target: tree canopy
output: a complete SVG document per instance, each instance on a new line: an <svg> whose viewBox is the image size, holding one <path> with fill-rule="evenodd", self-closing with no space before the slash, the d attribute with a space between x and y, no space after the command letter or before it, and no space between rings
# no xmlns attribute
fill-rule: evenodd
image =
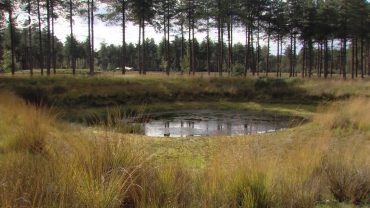
<svg viewBox="0 0 370 208"><path fill-rule="evenodd" d="M366 0L205 0L90 0L86 1L66 0L19 0L9 1L5 0L0 3L1 26L0 24L0 57L1 69L14 71L24 69L43 68L45 61L48 76L51 68L73 68L74 75L76 68L88 67L93 74L95 65L102 70L121 68L124 75L126 66L136 67L144 75L146 70L160 70L169 75L171 71L194 72L204 71L234 74L246 75L250 72L254 74L264 71L268 77L270 72L275 72L278 77L282 71L298 77L298 71L304 76L317 75L327 77L335 73L346 76L349 71L353 78L361 74L362 78L369 73L370 5ZM94 16L111 25L118 25L122 27L122 43L109 46L103 43L97 52L94 46ZM88 40L80 42L76 40L73 28L75 16L85 17L89 26ZM62 45L54 33L54 21L59 18L64 18L70 22L70 34ZM127 22L131 22L139 27L138 44L127 44L125 36L132 31L126 31ZM154 27L158 33L163 33L163 41L158 43L146 38L145 27ZM27 13L30 17L28 22L24 20L22 24L32 23L30 28L19 27L18 12ZM236 44L233 39L235 33L245 36L245 42ZM196 40L196 33L206 33L206 40ZM211 30L217 30L217 40L212 40L209 35ZM95 10L103 11L96 15ZM183 68L186 64L188 69Z"/></svg>

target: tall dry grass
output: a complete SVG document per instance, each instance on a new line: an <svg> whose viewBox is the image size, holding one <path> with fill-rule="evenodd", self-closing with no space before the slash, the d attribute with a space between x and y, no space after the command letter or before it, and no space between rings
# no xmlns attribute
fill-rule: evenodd
<svg viewBox="0 0 370 208"><path fill-rule="evenodd" d="M136 186L135 182L140 172L146 169L142 167L146 162L146 154L138 149L130 148L130 144L119 138L115 140L107 140L100 136L96 138L90 134L74 132L67 125L59 124L56 119L47 114L46 110L29 105L9 94L1 94L0 115L1 128L0 147L1 151L0 160L0 206L11 207L104 207L118 207L123 204L132 203L131 189Z"/></svg>
<svg viewBox="0 0 370 208"><path fill-rule="evenodd" d="M370 202L370 139L370 112L370 98L359 98L348 101L333 103L330 108L323 109L313 118L313 122L297 128L271 134L251 136L208 138L213 148L203 153L207 159L200 168L189 168L188 164L194 162L191 157L186 161L179 159L168 160L156 156L156 152L146 144L152 144L152 139L139 136L130 136L116 132L108 132L111 128L86 129L73 127L57 120L52 111L30 105L10 94L0 93L0 207L301 207L334 206L340 203L368 206ZM180 148L188 148L186 141L159 141L159 146L169 143ZM114 127L115 122L109 122Z"/></svg>

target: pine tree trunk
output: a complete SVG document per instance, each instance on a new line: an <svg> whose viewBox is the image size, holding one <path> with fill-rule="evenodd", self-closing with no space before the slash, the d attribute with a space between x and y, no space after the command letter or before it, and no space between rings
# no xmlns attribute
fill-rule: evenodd
<svg viewBox="0 0 370 208"><path fill-rule="evenodd" d="M217 65L218 65L217 67L219 75L220 77L222 72L220 71L222 70L221 67L221 58L220 53L221 55L221 26L220 17L218 17L217 22L217 30L218 40L218 44L217 61Z"/></svg>
<svg viewBox="0 0 370 208"><path fill-rule="evenodd" d="M142 22L142 65L143 75L146 75L146 48L145 31L145 21L143 17Z"/></svg>
<svg viewBox="0 0 370 208"><path fill-rule="evenodd" d="M317 43L317 50L315 55L314 53L315 59L315 63L314 61L315 66L315 70L318 78L319 76L319 56L320 52L319 54L320 50L319 43Z"/></svg>
<svg viewBox="0 0 370 208"><path fill-rule="evenodd" d="M234 60L233 49L233 26L234 28L233 23L233 16L231 16L230 19L230 25L231 29L230 34L231 32L230 43L230 66L231 64L230 69L231 73L233 70L234 61L233 58Z"/></svg>
<svg viewBox="0 0 370 208"><path fill-rule="evenodd" d="M367 44L367 71L368 69L367 74L369 77L370 75L370 42L368 39Z"/></svg>
<svg viewBox="0 0 370 208"><path fill-rule="evenodd" d="M211 73L210 70L210 42L209 37L210 39L209 34L209 17L207 17L207 70L209 77Z"/></svg>
<svg viewBox="0 0 370 208"><path fill-rule="evenodd" d="M276 77L280 76L279 75L280 64L279 63L280 58L279 55L280 57L279 51L280 53L280 39L279 41L280 37L278 33L277 40L277 54L276 58L277 56L276 67Z"/></svg>
<svg viewBox="0 0 370 208"><path fill-rule="evenodd" d="M30 26L28 29L28 46L27 50L29 55L28 58L28 64L30 71L30 75L33 76L33 64L32 47L32 29ZM31 17L31 2L32 1L28 0L28 6L29 24L33 23L32 22Z"/></svg>
<svg viewBox="0 0 370 208"><path fill-rule="evenodd" d="M364 40L365 39L361 38L361 53L360 51L361 58L361 62L360 60L361 66L361 78L364 78Z"/></svg>
<svg viewBox="0 0 370 208"><path fill-rule="evenodd" d="M91 0L91 59L90 66L91 64L90 74L93 75L94 75L95 69L94 71L95 63L94 65L95 59L95 55L94 50L95 52L94 45L94 0Z"/></svg>
<svg viewBox="0 0 370 208"><path fill-rule="evenodd" d="M231 41L230 43L231 39L231 24L230 22L231 18L230 18L227 24L227 28L228 40L228 65L227 63L228 74L230 77L231 73Z"/></svg>
<svg viewBox="0 0 370 208"><path fill-rule="evenodd" d="M359 65L358 60L359 62L358 57L358 38L355 38L355 59L356 73L356 79L358 76L358 71Z"/></svg>
<svg viewBox="0 0 370 208"><path fill-rule="evenodd" d="M289 60L290 68L289 77L293 77L293 35L291 32L290 37L290 51Z"/></svg>
<svg viewBox="0 0 370 208"><path fill-rule="evenodd" d="M279 72L279 76L282 77L282 69L281 65L283 56L283 36L281 36L280 39L280 60L279 58L280 63L279 64L280 68Z"/></svg>
<svg viewBox="0 0 370 208"><path fill-rule="evenodd" d="M343 53L343 41L341 38L340 42L340 46L339 61L339 75L342 76L343 72L343 66L342 68L343 62L343 57L342 59Z"/></svg>
<svg viewBox="0 0 370 208"><path fill-rule="evenodd" d="M252 66L253 76L255 76L256 72L256 63L254 51L255 51L254 48L254 42L253 33L253 29L254 28L250 27L250 38L251 36L250 40L251 44L249 45L251 45L251 49L249 50L251 50ZM253 25L253 24L254 23L250 24Z"/></svg>
<svg viewBox="0 0 370 208"><path fill-rule="evenodd" d="M347 74L346 70L347 62L346 58L347 59L346 55L347 53L347 40L348 39L344 38L343 48L342 63L342 68L343 78L346 79Z"/></svg>
<svg viewBox="0 0 370 208"><path fill-rule="evenodd" d="M220 76L223 76L223 69L224 53L224 33L223 22L221 18L220 22L221 20L221 25L220 23L221 29L220 27L221 33L221 37L220 52Z"/></svg>
<svg viewBox="0 0 370 208"><path fill-rule="evenodd" d="M139 73L141 76L142 72L141 59L141 42L142 26L141 21L142 21L140 17L139 24L139 34L138 49L138 61L137 65L138 64Z"/></svg>
<svg viewBox="0 0 370 208"><path fill-rule="evenodd" d="M164 54L164 59L167 63L168 60L167 44L167 29L166 25L167 23L166 19L166 15L164 12L163 17L163 28L164 42L164 46L163 50ZM167 68L168 62L165 67L164 72L165 70L166 75L170 75L167 72Z"/></svg>
<svg viewBox="0 0 370 208"><path fill-rule="evenodd" d="M126 73L126 4L125 0L122 0L122 33L122 74L125 75Z"/></svg>
<svg viewBox="0 0 370 208"><path fill-rule="evenodd" d="M53 72L54 76L56 73L56 59L55 42L55 35L54 18L54 0L51 0L51 15L52 31L52 58Z"/></svg>
<svg viewBox="0 0 370 208"><path fill-rule="evenodd" d="M191 10L190 5L191 7L190 0L189 1L189 6L188 10L189 8L188 19L188 29L189 27L188 35L189 43L188 47L189 63L189 74L190 76L193 69L192 68L193 65L192 62L193 59L192 58L192 52L191 45L192 47L191 32Z"/></svg>
<svg viewBox="0 0 370 208"><path fill-rule="evenodd" d="M184 39L184 34L183 21L181 24L181 61L183 61L184 55L184 44L185 46ZM185 69L181 69L181 75L183 75L183 70Z"/></svg>
<svg viewBox="0 0 370 208"><path fill-rule="evenodd" d="M195 44L194 46L195 42L195 29L194 16L192 19L192 72L194 76L195 74L196 69L195 64Z"/></svg>
<svg viewBox="0 0 370 208"><path fill-rule="evenodd" d="M256 66L257 76L259 76L260 66L259 62L260 64L260 24L258 19L257 21L257 45L256 54L257 52L256 56L257 54L256 62Z"/></svg>
<svg viewBox="0 0 370 208"><path fill-rule="evenodd" d="M329 60L328 47L328 41L326 38L324 41L324 77L327 78L328 76L328 64Z"/></svg>
<svg viewBox="0 0 370 208"><path fill-rule="evenodd" d="M310 38L308 43L309 57L309 70L308 75L310 79L312 77L313 61L313 46L312 39Z"/></svg>
<svg viewBox="0 0 370 208"><path fill-rule="evenodd" d="M296 78L297 76L297 69L296 71L297 62L296 47L297 49L296 44L296 38L297 40L296 35L296 33L294 33L294 37L293 35L294 39L293 58L293 74Z"/></svg>
<svg viewBox="0 0 370 208"><path fill-rule="evenodd" d="M302 69L301 74L302 78L306 77L304 76L307 75L305 68L306 64L306 47L307 49L306 44L306 40L303 40L303 50Z"/></svg>
<svg viewBox="0 0 370 208"><path fill-rule="evenodd" d="M170 73L170 19L169 4L167 7L167 41L166 48L167 58L166 62L167 60L166 68L167 66L166 72L168 76Z"/></svg>
<svg viewBox="0 0 370 208"><path fill-rule="evenodd" d="M334 67L334 39L332 39L331 42L331 57L330 72L330 77L334 76L333 75Z"/></svg>
<svg viewBox="0 0 370 208"><path fill-rule="evenodd" d="M70 52L72 67L72 72L74 76L76 73L76 62L74 54L75 43L74 39L73 30L73 7L72 0L70 0L69 3L70 22L70 33L71 41Z"/></svg>
<svg viewBox="0 0 370 208"><path fill-rule="evenodd" d="M354 58L355 54L355 42L353 38L352 40L352 51L351 58L352 56L351 61L351 66L352 64L351 71L352 79L356 78L355 77L355 56Z"/></svg>
<svg viewBox="0 0 370 208"><path fill-rule="evenodd" d="M92 60L92 56L91 51L92 53L91 46L91 16L90 5L91 7L90 2L90 0L88 0L87 5L88 3L88 12L87 10L88 14L88 61L89 59L88 63L90 72L90 75L92 75L92 70L91 66Z"/></svg>
<svg viewBox="0 0 370 208"><path fill-rule="evenodd" d="M321 39L319 46L320 47L319 54L319 77L322 77L323 61L323 43Z"/></svg>
<svg viewBox="0 0 370 208"><path fill-rule="evenodd" d="M244 77L248 76L247 75L248 67L249 51L249 38L248 27L246 23L245 28L245 37L246 41L245 46L245 60L244 73Z"/></svg>
<svg viewBox="0 0 370 208"><path fill-rule="evenodd" d="M0 45L0 63L4 62L3 61L4 53L4 49L1 43ZM5 22L0 21L0 28L2 28L6 27ZM0 15L1 17L5 17L5 12L4 10L0 10ZM2 39L4 38L2 33L0 33L0 40L4 40Z"/></svg>
<svg viewBox="0 0 370 208"><path fill-rule="evenodd" d="M267 56L266 71L266 76L268 76L270 68L270 59L269 61L270 53L270 34L268 34L268 38L267 49Z"/></svg>
<svg viewBox="0 0 370 208"><path fill-rule="evenodd" d="M28 47L29 49L28 40L28 30L24 29L23 31L24 35L24 39L25 45L22 49L22 55L23 53L22 58L23 56L22 61L22 69L26 69L29 70L29 52ZM1 43L1 38L0 41Z"/></svg>
<svg viewBox="0 0 370 208"><path fill-rule="evenodd" d="M44 69L42 68L44 68L43 64L44 60L42 39L42 35L41 20L40 4L40 0L37 0L38 19L38 23L39 29L38 34L39 32L39 46L40 58L39 63L40 61L41 75L45 74L44 73Z"/></svg>
<svg viewBox="0 0 370 208"><path fill-rule="evenodd" d="M47 20L47 40L46 44L47 50L47 75L50 76L51 72L51 43L50 45L51 39L51 30L50 25L51 27L50 20L50 0L46 0L46 4Z"/></svg>
<svg viewBox="0 0 370 208"><path fill-rule="evenodd" d="M9 8L8 15L9 13L9 27L11 39L11 74L14 75L15 73L15 42L14 31L13 14L13 8Z"/></svg>

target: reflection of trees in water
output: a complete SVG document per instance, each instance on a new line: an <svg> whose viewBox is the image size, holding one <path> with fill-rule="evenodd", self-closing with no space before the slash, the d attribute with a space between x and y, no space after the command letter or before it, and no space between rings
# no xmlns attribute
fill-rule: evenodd
<svg viewBox="0 0 370 208"><path fill-rule="evenodd" d="M221 132L223 128L222 124L218 123L217 126L217 131L220 131Z"/></svg>
<svg viewBox="0 0 370 208"><path fill-rule="evenodd" d="M223 134L227 135L240 134L248 134L253 132L253 129L258 130L258 128L253 128L253 125L243 124L233 126L233 123L230 121L227 122L223 121L217 121L213 126L211 121L202 121L198 123L199 128L196 128L196 121L184 121L182 120L178 122L180 126L179 131L180 136L193 136L196 134L196 130L200 131L200 136L217 135L221 135ZM164 129L164 137L171 137L171 130L176 129L176 121L163 121Z"/></svg>
<svg viewBox="0 0 370 208"><path fill-rule="evenodd" d="M163 120L154 120L145 124L145 131L146 135L151 136L179 137L198 136L221 135L238 135L251 134L272 132L277 130L283 128L287 127L286 123L282 120L278 121L276 119L269 119L269 117L262 117L258 119L254 116L251 118L246 118L231 116L229 120L227 116L227 118L221 119L210 119L207 116L207 120L198 119L199 115L196 120L186 119L179 119L177 118L172 120L167 118Z"/></svg>
<svg viewBox="0 0 370 208"><path fill-rule="evenodd" d="M165 123L165 128L169 128L170 127L170 123L171 122L167 121Z"/></svg>
<svg viewBox="0 0 370 208"><path fill-rule="evenodd" d="M228 122L227 125L227 134L230 135L232 134L232 126L231 122Z"/></svg>

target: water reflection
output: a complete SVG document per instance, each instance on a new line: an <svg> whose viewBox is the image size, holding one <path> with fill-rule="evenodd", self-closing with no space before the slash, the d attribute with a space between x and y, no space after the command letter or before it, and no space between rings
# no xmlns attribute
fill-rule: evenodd
<svg viewBox="0 0 370 208"><path fill-rule="evenodd" d="M182 111L180 112L170 112L152 115L152 118L146 123L144 123L145 134L148 136L157 137L179 137L200 136L223 135L235 135L256 134L272 132L289 126L289 117L282 117L267 115L244 112L222 111Z"/></svg>

